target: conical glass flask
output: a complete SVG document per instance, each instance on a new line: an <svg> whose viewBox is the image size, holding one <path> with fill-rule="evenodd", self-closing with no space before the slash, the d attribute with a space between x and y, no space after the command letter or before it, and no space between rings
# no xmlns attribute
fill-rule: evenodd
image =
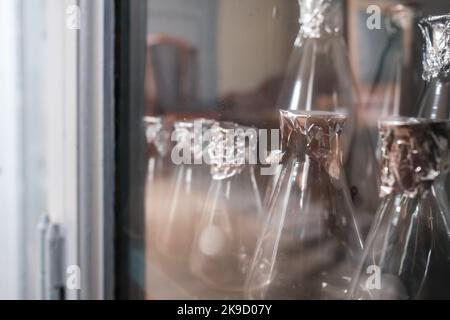
<svg viewBox="0 0 450 320"><path fill-rule="evenodd" d="M239 126L233 123L221 123L214 125L210 132L211 133L208 151L212 180L209 191L204 203L202 217L198 225L190 259L191 272L206 284L213 288L231 292L242 291L246 272L253 255L263 218L263 213L259 190L255 178L254 165L256 158L257 132L253 129Z"/></svg>
<svg viewBox="0 0 450 320"><path fill-rule="evenodd" d="M423 117L433 119L450 119L450 15L442 16L431 16L420 21L419 25L423 35L424 40L423 51L423 72L422 77L426 82L426 87L420 102L420 106L419 117Z"/></svg>
<svg viewBox="0 0 450 320"><path fill-rule="evenodd" d="M448 203L442 187L443 177L448 170L449 158L449 135L450 123L446 121L421 120L417 118L400 118L380 121L380 137L382 145L382 185L381 192L383 199L366 242L363 257L355 276L351 296L356 299L450 299L450 219Z"/></svg>
<svg viewBox="0 0 450 320"><path fill-rule="evenodd" d="M373 195L378 193L378 169L373 145L362 114L360 99L353 77L343 34L343 5L342 0L299 0L300 16L300 30L295 42L278 102L278 108L286 110L323 111L344 113L347 117L346 128L342 134L342 145L343 157L352 198L359 220L366 225L370 225L371 219L378 205L378 198Z"/></svg>
<svg viewBox="0 0 450 320"><path fill-rule="evenodd" d="M158 223L163 210L163 203L161 200L167 190L166 185L164 182L170 174L171 166L168 158L170 147L170 139L171 131L170 126L162 117L145 117L144 120L147 143L147 160L148 158L145 198L146 222L146 233L147 243L152 244L156 238L156 232Z"/></svg>
<svg viewBox="0 0 450 320"><path fill-rule="evenodd" d="M450 120L450 15L432 16L422 19L419 24L424 39L423 50L423 72L422 77L426 82L425 88L419 104L419 117L431 119L443 119ZM445 188L450 196L450 176L446 177Z"/></svg>
<svg viewBox="0 0 450 320"><path fill-rule="evenodd" d="M356 222L342 164L340 137L345 120L345 115L321 111L280 111L281 115L282 147L283 151L282 168L273 198L270 202L269 216L259 239L257 249L246 282L246 297L253 299L334 299L345 298L353 271L362 251L362 242Z"/></svg>
<svg viewBox="0 0 450 320"><path fill-rule="evenodd" d="M172 151L172 160L177 165L172 178L171 185L161 197L164 201L163 213L160 217L157 233L157 247L159 252L168 257L178 260L185 260L189 255L194 236L195 228L199 221L203 203L203 199L206 194L210 179L205 173L206 167L202 165L203 157L205 149L204 134L213 124L213 120L199 119L189 121L175 121L173 134L172 138L176 143Z"/></svg>

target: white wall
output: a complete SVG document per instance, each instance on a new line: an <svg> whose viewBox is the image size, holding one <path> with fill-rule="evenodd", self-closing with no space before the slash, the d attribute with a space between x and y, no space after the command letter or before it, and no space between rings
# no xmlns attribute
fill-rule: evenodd
<svg viewBox="0 0 450 320"><path fill-rule="evenodd" d="M283 74L293 45L293 41L298 31L298 8L297 1L287 0L219 0L218 21L217 48L218 58L218 77L219 91L221 95L234 91L245 91L254 89L270 77L279 74Z"/></svg>
<svg viewBox="0 0 450 320"><path fill-rule="evenodd" d="M19 242L20 236L20 158L20 126L19 117L21 112L19 94L19 65L18 60L19 30L17 0L1 0L0 5L0 132L0 257L0 299L15 299L20 298L21 259Z"/></svg>

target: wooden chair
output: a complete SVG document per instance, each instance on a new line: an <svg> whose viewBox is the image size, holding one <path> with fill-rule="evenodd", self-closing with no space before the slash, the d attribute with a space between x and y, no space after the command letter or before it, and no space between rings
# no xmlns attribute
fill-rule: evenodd
<svg viewBox="0 0 450 320"><path fill-rule="evenodd" d="M147 37L147 54L145 92L146 96L147 115L154 115L177 111L182 111L197 102L197 84L198 80L197 53L197 49L183 39L164 34L152 34Z"/></svg>

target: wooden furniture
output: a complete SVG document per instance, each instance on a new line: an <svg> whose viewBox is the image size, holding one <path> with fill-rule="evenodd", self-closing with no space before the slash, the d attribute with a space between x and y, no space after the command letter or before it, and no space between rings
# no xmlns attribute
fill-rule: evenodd
<svg viewBox="0 0 450 320"><path fill-rule="evenodd" d="M146 71L145 88L147 115L153 115L176 111L181 111L196 103L197 97L198 68L197 65L197 49L184 40L179 38L164 34L152 34L147 36L147 56Z"/></svg>

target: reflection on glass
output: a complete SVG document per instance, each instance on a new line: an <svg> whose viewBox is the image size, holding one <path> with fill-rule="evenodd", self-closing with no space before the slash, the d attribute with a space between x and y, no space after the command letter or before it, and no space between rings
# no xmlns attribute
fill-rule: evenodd
<svg viewBox="0 0 450 320"><path fill-rule="evenodd" d="M176 143L172 152L172 160L177 164L168 193L162 195L164 204L161 209L162 213L158 222L157 239L157 248L165 256L178 260L185 260L189 254L194 236L194 229L198 224L205 194L211 177L205 171L206 167L202 165L204 150L204 134L211 126L213 121L202 119L198 119L193 121L177 121L174 125L174 132L173 137Z"/></svg>
<svg viewBox="0 0 450 320"><path fill-rule="evenodd" d="M304 0L299 0L299 6L300 12L299 17L300 28L288 65L284 83L277 103L279 108L291 110L315 110L343 112L347 117L346 131L343 135L344 154L347 154L356 121L356 115L358 103L358 99L352 76L345 43L342 32L343 24L343 17L342 0L322 0L318 1Z"/></svg>
<svg viewBox="0 0 450 320"><path fill-rule="evenodd" d="M152 242L156 239L155 236L159 219L162 213L162 206L163 202L161 200L165 194L162 181L169 175L171 168L169 159L167 158L170 151L170 138L171 130L167 121L160 117L145 117L144 120L147 145L147 173L145 197L146 205L145 204L146 216L146 225L148 229L146 232L148 241Z"/></svg>
<svg viewBox="0 0 450 320"><path fill-rule="evenodd" d="M365 118L371 129L371 135L375 146L378 140L378 119L381 117L394 116L413 116L415 112L414 107L416 101L417 83L420 77L416 75L417 66L414 63L416 45L415 36L416 22L419 12L414 6L401 4L387 4L383 11L388 23L386 27L387 42L382 52L375 77L366 102L367 113Z"/></svg>
<svg viewBox="0 0 450 320"><path fill-rule="evenodd" d="M345 181L341 158L341 135L346 117L342 114L319 111L280 111L283 149L282 167L279 179L270 205L269 216L259 240L257 248L246 283L246 294L248 298L257 299L337 299L345 297L349 288L351 276L362 247L362 242L356 222L351 201Z"/></svg>
<svg viewBox="0 0 450 320"><path fill-rule="evenodd" d="M368 229L372 218L378 204L377 190L378 186L378 170L374 150L367 127L360 109L360 99L353 78L343 35L343 4L341 0L322 0L318 1L304 0L299 0L300 16L300 28L289 63L285 80L278 103L278 107L289 110L295 110L339 112L345 114L347 118L346 127L342 135L343 157L352 198L356 211L357 217L364 230Z"/></svg>
<svg viewBox="0 0 450 320"><path fill-rule="evenodd" d="M256 182L254 168L252 161L256 148L256 131L250 128L239 126L233 123L222 123L213 126L211 132L211 138L208 148L212 181L204 205L201 220L197 227L195 239L190 258L191 272L209 286L223 290L236 291L242 290L246 273L255 248L263 217L260 195Z"/></svg>

